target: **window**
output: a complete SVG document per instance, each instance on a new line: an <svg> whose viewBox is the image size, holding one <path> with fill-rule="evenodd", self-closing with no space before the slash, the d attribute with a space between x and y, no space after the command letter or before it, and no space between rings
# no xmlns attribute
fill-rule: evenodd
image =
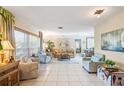
<svg viewBox="0 0 124 93"><path fill-rule="evenodd" d="M30 35L29 38L29 47L30 51L29 49L30 53L30 57L32 54L37 54L38 50L39 52L40 44L40 39L38 37Z"/></svg>
<svg viewBox="0 0 124 93"><path fill-rule="evenodd" d="M27 45L25 41L26 39L26 37L24 33L17 31L15 31L15 37L16 51L16 55L17 59L19 57L25 56L26 54L25 50L26 51L27 51L26 48Z"/></svg>
<svg viewBox="0 0 124 93"><path fill-rule="evenodd" d="M86 40L86 45L87 49L94 48L94 37L87 37Z"/></svg>
<svg viewBox="0 0 124 93"><path fill-rule="evenodd" d="M17 29L14 30L15 35L15 39L16 51L16 58L24 57L28 57L32 55L33 54L37 54L38 51L40 47L40 41L39 37L25 32L23 31L21 31Z"/></svg>

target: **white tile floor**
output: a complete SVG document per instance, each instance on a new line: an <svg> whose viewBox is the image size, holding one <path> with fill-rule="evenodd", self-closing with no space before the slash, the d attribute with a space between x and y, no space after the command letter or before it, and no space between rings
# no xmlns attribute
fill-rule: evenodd
<svg viewBox="0 0 124 93"><path fill-rule="evenodd" d="M55 59L54 58L50 64L40 64L39 69L39 77L36 79L22 81L20 85L25 86L105 86L105 84L101 80L96 77L96 74L90 74L85 71L82 67L80 63L81 63L81 57L79 55L77 56L69 61L69 60L62 61L60 62ZM74 62L69 62L71 61L76 61Z"/></svg>

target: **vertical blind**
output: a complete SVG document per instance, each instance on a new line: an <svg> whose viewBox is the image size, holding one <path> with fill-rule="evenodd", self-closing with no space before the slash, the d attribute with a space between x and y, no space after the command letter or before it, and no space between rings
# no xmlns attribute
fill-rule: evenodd
<svg viewBox="0 0 124 93"><path fill-rule="evenodd" d="M37 36L27 33L26 33L23 31L19 31L18 29L14 29L15 37L16 52L16 58L27 57L33 56L31 55L33 54L37 55L38 52L40 48L40 38Z"/></svg>

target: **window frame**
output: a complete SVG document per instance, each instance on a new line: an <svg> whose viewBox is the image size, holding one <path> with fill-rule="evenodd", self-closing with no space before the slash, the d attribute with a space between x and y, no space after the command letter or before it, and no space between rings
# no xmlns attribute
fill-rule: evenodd
<svg viewBox="0 0 124 93"><path fill-rule="evenodd" d="M88 39L93 39L94 41L94 37L86 37L86 47L88 50ZM94 48L94 47L93 46L93 48Z"/></svg>
<svg viewBox="0 0 124 93"><path fill-rule="evenodd" d="M30 52L31 54L30 49L30 37L33 36L37 38L39 38L39 45L40 43L40 36L31 32L30 32L26 30L24 30L15 26L14 28L14 32L15 31L21 32L24 34L24 38L27 38L26 39L26 42L25 39L24 39L25 43L28 43L26 45L28 53L23 53L25 54L29 54L25 57L30 57L31 56ZM15 49L16 51L17 49L16 44L16 40L15 41ZM16 39L15 34L15 32L14 33L14 38ZM15 55L16 53L16 52L15 50ZM40 49L40 44L39 47ZM18 57L16 55L15 56ZM23 49L22 48L22 50L23 50Z"/></svg>

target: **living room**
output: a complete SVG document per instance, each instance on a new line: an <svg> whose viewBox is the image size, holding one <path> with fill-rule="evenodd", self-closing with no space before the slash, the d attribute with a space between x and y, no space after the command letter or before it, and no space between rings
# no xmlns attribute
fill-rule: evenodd
<svg viewBox="0 0 124 93"><path fill-rule="evenodd" d="M124 50L123 49L123 40L124 36L123 31L124 24L123 20L124 12L123 13L124 7L122 6L105 6L107 7L99 6L73 6L69 7L65 6L58 7L42 6L4 6L0 8L1 20L0 27L1 27L0 31L1 38L0 36L1 44L1 69L1 80L0 85L6 85L37 86L107 86L105 85L114 86L124 86L124 74L123 69L124 65L123 60L124 56L123 55ZM11 77L7 74L12 72L4 72L3 69L11 70L16 72L12 77L9 83L8 82L9 77ZM105 67L109 71L110 69L110 73L106 75ZM15 66L13 70L8 67ZM5 45L3 41L8 41ZM5 74L8 76L6 81ZM35 13L31 12L35 10ZM7 20L2 20L5 18ZM102 65L104 64L108 67ZM30 15L32 16L25 16Z"/></svg>

